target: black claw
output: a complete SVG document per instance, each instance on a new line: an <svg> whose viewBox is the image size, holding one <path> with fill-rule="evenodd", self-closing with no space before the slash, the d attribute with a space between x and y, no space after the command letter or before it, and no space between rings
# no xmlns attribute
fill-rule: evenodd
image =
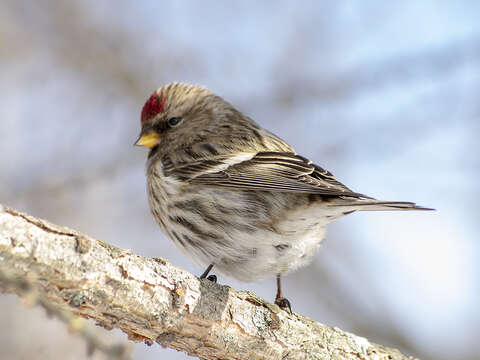
<svg viewBox="0 0 480 360"><path fill-rule="evenodd" d="M290 314L292 313L290 301L288 299L284 298L279 298L275 300L275 304L279 306L282 310L288 311Z"/></svg>
<svg viewBox="0 0 480 360"><path fill-rule="evenodd" d="M215 275L209 275L207 278L208 280L214 283L217 283L217 276Z"/></svg>

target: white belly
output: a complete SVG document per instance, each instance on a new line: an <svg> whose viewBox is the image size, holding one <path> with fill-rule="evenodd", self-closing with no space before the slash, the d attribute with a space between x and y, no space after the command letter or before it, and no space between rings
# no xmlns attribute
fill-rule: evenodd
<svg viewBox="0 0 480 360"><path fill-rule="evenodd" d="M259 193L204 186L199 186L192 191L192 185L187 192L177 180L161 176L149 177L149 196L152 212L157 221L167 235L186 256L203 269L212 263L216 273L242 281L253 281L260 278L272 277L278 274L285 274L310 262L324 237L326 226L332 219L327 218L324 207L314 203L311 207L286 208L287 204L291 203L291 194L271 193ZM264 225L272 222L271 212L255 205L264 203L260 200L272 195L276 204L275 223L271 226ZM249 211L248 206L253 206L255 211Z"/></svg>

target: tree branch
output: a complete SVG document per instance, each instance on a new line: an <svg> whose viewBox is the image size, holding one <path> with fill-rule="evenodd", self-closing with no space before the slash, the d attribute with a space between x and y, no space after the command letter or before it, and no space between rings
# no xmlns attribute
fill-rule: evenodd
<svg viewBox="0 0 480 360"><path fill-rule="evenodd" d="M49 223L4 207L0 206L0 272L9 276L0 276L0 291L25 295L25 283L35 289L36 294L50 307L94 320L106 329L121 328L132 341L144 341L148 346L156 342L163 346L183 351L188 354L209 359L409 359L398 351L374 344L365 339L335 328L320 324L298 314L290 314L267 302L251 292L237 291L229 287L202 280L160 258L145 258L94 239L75 231Z"/></svg>

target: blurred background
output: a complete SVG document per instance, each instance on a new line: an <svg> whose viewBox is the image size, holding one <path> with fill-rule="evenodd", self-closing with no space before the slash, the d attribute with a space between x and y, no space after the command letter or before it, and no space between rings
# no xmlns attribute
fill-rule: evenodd
<svg viewBox="0 0 480 360"><path fill-rule="evenodd" d="M480 162L478 139L480 132L480 1L415 1L389 2L374 0L361 2L277 1L208 2L186 1L33 1L5 0L0 3L0 203L67 226L143 255L168 258L172 263L199 275L202 270L191 265L160 232L148 210L144 172L146 150L132 146L138 134L141 107L153 90L172 80L203 84L288 142L300 153L333 172L338 179L354 190L386 200L407 200L438 209L431 213L356 213L330 225L328 237L312 265L284 278L284 289L295 311L330 326L335 326L424 359L479 359L480 312L479 217L478 213ZM42 309L24 307L16 296L0 295L0 359L85 359L86 353L84 340L69 334L64 323L48 318ZM134 359L187 359L187 355L155 345L135 344ZM254 292L272 301L275 291L274 279L248 285L221 278L218 282ZM123 332L112 331L115 341L127 341Z"/></svg>

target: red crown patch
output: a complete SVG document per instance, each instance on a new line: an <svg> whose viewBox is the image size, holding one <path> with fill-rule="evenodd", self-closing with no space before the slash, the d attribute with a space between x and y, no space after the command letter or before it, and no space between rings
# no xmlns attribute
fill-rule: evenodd
<svg viewBox="0 0 480 360"><path fill-rule="evenodd" d="M149 99L148 99L143 107L141 114L141 122L143 123L145 120L150 119L160 113L162 113L166 110L164 109L165 103L165 98L162 94L158 95L155 91Z"/></svg>

